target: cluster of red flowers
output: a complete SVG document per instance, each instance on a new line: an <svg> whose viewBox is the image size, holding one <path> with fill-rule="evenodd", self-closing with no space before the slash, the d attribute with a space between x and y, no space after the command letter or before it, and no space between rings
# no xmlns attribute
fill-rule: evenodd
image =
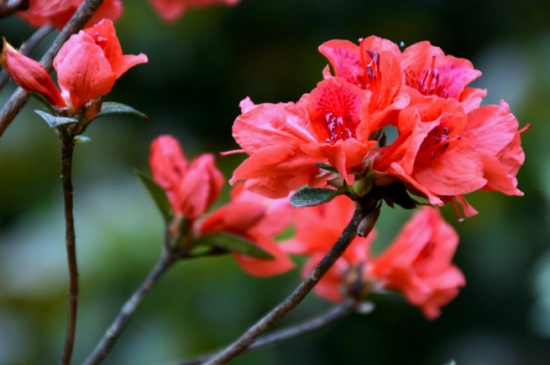
<svg viewBox="0 0 550 365"><path fill-rule="evenodd" d="M510 111L507 104L480 106L485 90L466 86L481 74L468 60L448 56L427 41L415 44L402 51L391 41L372 36L356 44L342 40L333 40L320 45L320 52L327 57L334 74L327 68L323 71L324 78L311 93L306 94L296 103L263 104L255 105L247 98L241 102L242 113L234 123L233 134L237 142L249 157L235 170L231 183L245 179L247 188L270 197L282 197L303 185L321 186L334 177L333 173L320 168L320 164L332 166L347 185L351 185L368 173L373 184L380 186L401 183L413 194L428 199L430 204L441 205L449 201L461 203L468 217L476 212L464 199L464 195L479 190L497 190L509 195L523 195L517 188L516 175L524 160L517 120ZM392 127L397 130L397 138L386 146L383 127Z"/></svg>
<svg viewBox="0 0 550 365"><path fill-rule="evenodd" d="M165 191L173 213L175 222L185 219L187 223L187 229L196 239L217 232L228 232L247 239L271 255L274 259L266 260L238 253L233 254L240 266L248 273L255 276L267 276L276 275L290 270L294 265L287 255L275 244L274 237L285 230L291 222L293 209L287 199L269 199L246 190L240 185L233 188L229 202L208 215L205 214L220 195L224 182L223 174L214 166L214 155L205 153L189 163L176 139L166 134L155 139L151 145L150 165L154 181Z"/></svg>
<svg viewBox="0 0 550 365"><path fill-rule="evenodd" d="M176 222L185 219L189 231L195 240L216 232L228 232L247 239L271 255L273 259L267 260L237 253L232 254L244 271L253 276L270 276L286 272L295 266L288 254L310 256L301 273L306 276L335 243L353 214L354 202L345 196L336 197L333 201L313 207L293 209L286 198L270 199L245 189L243 184L238 184L232 189L230 202L209 213L206 212L219 197L224 180L221 173L213 164L214 155L204 154L189 163L177 141L172 136L159 136L151 145L150 164L154 179L166 193ZM440 307L451 301L465 283L463 275L451 262L458 243L458 236L451 226L445 223L437 208L423 207L407 224L395 240L382 255L372 258L370 254L370 247L376 236L375 231L365 237L356 237L344 254L314 289L320 296L332 301L341 301L345 295L364 296L370 292L385 288L401 291L411 303L421 308L427 318L434 319L440 315ZM276 244L275 237L285 231L293 221L295 225L295 238Z"/></svg>
<svg viewBox="0 0 550 365"><path fill-rule="evenodd" d="M208 213L220 195L225 179L215 165L213 154L204 154L189 163L178 142L171 136L160 136L151 145L150 164L154 180L165 193L172 212L172 222L193 240L224 231L251 242L271 256L268 260L236 252L231 252L243 270L254 276L268 276L283 273L294 267L290 254L310 256L303 269L304 275L330 250L353 214L353 199L360 200L373 191L384 191L372 197L409 208L417 204L405 192L424 199L431 205L460 204L466 216L477 214L463 196L478 190L498 191L510 195L523 195L517 187L516 175L524 160L518 123L506 104L480 106L486 91L466 85L481 75L468 60L448 56L428 42L417 43L402 51L391 41L372 36L358 43L334 39L319 46L330 65L322 73L324 77L311 92L304 94L297 102L255 105L248 97L241 102L242 113L233 125L233 137L249 157L234 171L231 183L244 182L233 187L230 202ZM356 238L315 289L320 296L336 302L349 295L359 297L383 288L400 291L430 319L439 317L441 307L453 299L465 282L463 275L451 262L459 241L456 232L443 219L436 207L422 207L383 254L372 257L369 251L377 232ZM145 55L123 55L112 21L105 19L69 38L54 60L60 90L42 65L18 52L5 41L0 62L13 79L25 90L36 92L46 98L57 115L74 117L101 104L101 97L109 93L117 79L130 68L148 60ZM51 23L61 28L82 1L31 1L27 10L19 14L35 26ZM304 185L335 188L348 196L338 196L328 203L294 210L288 200L288 195ZM201 6L215 3L234 4L239 0L194 0L178 1L150 0L164 20L175 20L188 5ZM107 0L95 15L116 19L120 14L122 5L119 0ZM295 222L295 237L278 245L274 239Z"/></svg>

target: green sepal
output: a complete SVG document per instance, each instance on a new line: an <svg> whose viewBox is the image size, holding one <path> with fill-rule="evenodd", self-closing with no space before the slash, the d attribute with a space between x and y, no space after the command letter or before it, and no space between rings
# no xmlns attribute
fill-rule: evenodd
<svg viewBox="0 0 550 365"><path fill-rule="evenodd" d="M302 187L295 192L290 198L290 203L295 207L309 207L318 205L327 202L331 200L337 196L342 194L342 190L336 190L332 189L324 188Z"/></svg>
<svg viewBox="0 0 550 365"><path fill-rule="evenodd" d="M113 102L102 102L101 108L99 112L92 120L94 120L100 117L106 116L114 114L127 114L136 116L141 119L147 122L149 121L149 118L143 113L127 105L121 103Z"/></svg>
<svg viewBox="0 0 550 365"><path fill-rule="evenodd" d="M56 116L40 110L35 110L36 113L45 120L49 127L52 128L58 127L62 125L76 123L80 122L77 119L65 117Z"/></svg>
<svg viewBox="0 0 550 365"><path fill-rule="evenodd" d="M204 247L208 247L216 251L221 250L243 254L260 259L270 260L274 258L272 255L260 248L252 242L240 236L226 232L220 232L216 233L212 233L202 237L195 241L194 248L192 252L196 252L196 256L204 255Z"/></svg>
<svg viewBox="0 0 550 365"><path fill-rule="evenodd" d="M163 217L166 223L169 224L172 217L172 211L169 203L168 198L164 190L148 175L144 172L137 169L134 169L136 173L143 183L147 189L152 198Z"/></svg>

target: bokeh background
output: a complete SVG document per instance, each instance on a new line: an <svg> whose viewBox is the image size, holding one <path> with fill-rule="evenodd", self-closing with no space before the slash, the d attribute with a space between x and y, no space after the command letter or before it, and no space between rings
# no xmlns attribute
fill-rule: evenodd
<svg viewBox="0 0 550 365"><path fill-rule="evenodd" d="M530 0L515 2L464 0L369 1L365 0L243 0L239 6L190 10L176 23L162 23L144 0L127 1L123 15L115 25L125 53L146 53L150 63L137 66L122 77L106 100L124 102L148 114L150 124L128 116L97 120L86 133L93 141L76 149L74 179L78 257L80 268L80 309L74 363L80 363L93 348L121 306L158 260L163 233L162 218L132 169L147 170L148 143L161 133L177 135L188 156L235 149L230 126L239 113L238 102L249 95L255 103L293 101L316 86L326 61L316 50L322 42L337 38L353 40L373 34L407 45L427 39L449 54L470 59L483 75L474 85L488 90L485 104L506 100L522 125L530 123L533 127L521 136L527 159L519 174L519 186L525 197L509 197L496 193L476 193L468 198L481 214L459 224L450 206L442 209L462 238L455 261L467 277L467 285L436 321L427 321L398 294L373 298L377 308L369 315L354 314L324 330L235 358L235 365L256 364L446 364L453 360L459 365L549 365L550 359L550 87L550 2ZM67 281L59 174L60 158L58 138L33 111L43 106L32 100L0 139L0 364L58 364L65 331ZM104 364L168 364L214 350L234 340L242 331L286 296L299 282L298 270L275 278L259 279L246 276L229 256L180 263L167 274L148 296ZM0 20L0 35L17 46L34 31L17 17ZM390 241L410 212L383 208L380 244ZM312 295L281 324L289 324L327 310L331 305ZM243 156L219 157L218 162L228 177ZM15 87L12 81L0 93L2 105ZM38 59L53 39L51 35L33 55Z"/></svg>

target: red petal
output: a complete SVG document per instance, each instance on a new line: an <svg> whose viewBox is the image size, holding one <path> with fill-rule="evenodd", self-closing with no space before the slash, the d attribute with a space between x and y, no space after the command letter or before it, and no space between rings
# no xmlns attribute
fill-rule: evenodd
<svg viewBox="0 0 550 365"><path fill-rule="evenodd" d="M68 93L71 103L75 109L79 109L88 102L100 96L108 94L111 90L116 80L116 76L112 69L101 48L95 42L92 38L82 31L77 34L72 36L63 46L54 60L54 67L58 74L58 81L64 93Z"/></svg>
<svg viewBox="0 0 550 365"><path fill-rule="evenodd" d="M42 95L55 107L62 108L67 105L49 74L45 70L41 64L17 51L4 40L3 52L0 56L0 62L6 71L15 81L20 87L27 91L35 92Z"/></svg>

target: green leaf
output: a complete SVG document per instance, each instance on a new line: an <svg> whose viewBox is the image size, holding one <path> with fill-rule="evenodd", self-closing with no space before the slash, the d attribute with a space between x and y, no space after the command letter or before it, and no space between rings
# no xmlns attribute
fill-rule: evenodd
<svg viewBox="0 0 550 365"><path fill-rule="evenodd" d="M206 246L216 248L247 255L260 259L273 259L273 256L262 249L252 242L242 237L226 232L219 232L204 236L196 241L196 247Z"/></svg>
<svg viewBox="0 0 550 365"><path fill-rule="evenodd" d="M103 116L107 116L113 114L127 114L134 115L141 119L145 121L149 121L149 118L143 113L127 105L115 102L103 102L101 108L99 112L92 120L96 119Z"/></svg>
<svg viewBox="0 0 550 365"><path fill-rule="evenodd" d="M327 202L331 200L335 197L341 194L340 190L336 190L332 189L322 188L302 187L293 194L290 199L290 203L295 207L304 207L315 206Z"/></svg>
<svg viewBox="0 0 550 365"><path fill-rule="evenodd" d="M145 173L139 170L135 169L135 172L141 180L147 189L161 213L164 219L167 224L169 223L172 216L171 208L166 194L164 190L149 176Z"/></svg>
<svg viewBox="0 0 550 365"><path fill-rule="evenodd" d="M56 116L40 110L35 110L36 113L46 121L50 128L54 128L65 124L78 123L78 119Z"/></svg>

